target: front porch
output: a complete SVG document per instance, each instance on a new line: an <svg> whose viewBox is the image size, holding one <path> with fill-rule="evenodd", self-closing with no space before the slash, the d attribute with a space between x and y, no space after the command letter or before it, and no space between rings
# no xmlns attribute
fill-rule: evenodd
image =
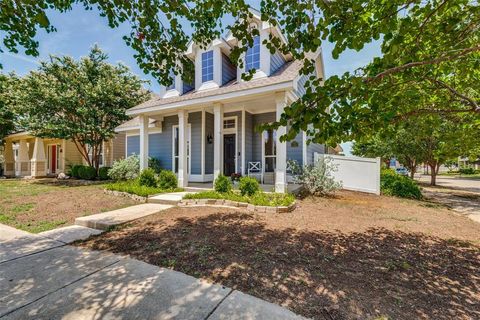
<svg viewBox="0 0 480 320"><path fill-rule="evenodd" d="M117 131L126 132L126 155L139 154L141 169L148 167L148 157L156 158L164 169L171 170L177 174L180 188L197 186L211 188L213 182L218 175L223 174L229 176L233 174L248 175L258 178L266 191L285 192L287 187L287 159L297 160L301 165L304 161L304 139L301 133L292 143L281 142L278 138L286 132L286 128L282 127L277 130L268 130L261 133L256 129L259 125L276 121L280 117L290 98L286 92L277 93L214 103L208 106L191 105L141 115L136 119L136 123L119 127Z"/></svg>
<svg viewBox="0 0 480 320"><path fill-rule="evenodd" d="M63 155L64 146L61 139L44 139L32 136L26 132L23 132L7 136L3 152L5 161L4 166L4 175L8 177L30 177L34 178L39 177L52 176L64 170L65 166Z"/></svg>

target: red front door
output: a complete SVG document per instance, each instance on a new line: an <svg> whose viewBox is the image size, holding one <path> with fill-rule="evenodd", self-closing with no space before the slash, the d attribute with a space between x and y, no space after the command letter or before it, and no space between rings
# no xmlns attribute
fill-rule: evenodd
<svg viewBox="0 0 480 320"><path fill-rule="evenodd" d="M52 145L51 148L51 172L52 174L56 173L57 157L57 147L56 145Z"/></svg>

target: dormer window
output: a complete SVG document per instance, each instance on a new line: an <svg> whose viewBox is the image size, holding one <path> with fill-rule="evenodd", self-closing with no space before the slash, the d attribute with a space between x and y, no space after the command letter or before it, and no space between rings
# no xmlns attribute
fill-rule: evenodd
<svg viewBox="0 0 480 320"><path fill-rule="evenodd" d="M253 39L253 46L249 47L247 50L245 58L246 60L246 70L247 72L253 69L257 69L256 70L260 69L260 37L256 35Z"/></svg>
<svg viewBox="0 0 480 320"><path fill-rule="evenodd" d="M165 89L170 90L176 89L175 88L175 75L173 69L171 69L170 68L169 77L172 81L172 83Z"/></svg>
<svg viewBox="0 0 480 320"><path fill-rule="evenodd" d="M212 81L213 79L213 51L211 50L206 52L202 53L202 82Z"/></svg>

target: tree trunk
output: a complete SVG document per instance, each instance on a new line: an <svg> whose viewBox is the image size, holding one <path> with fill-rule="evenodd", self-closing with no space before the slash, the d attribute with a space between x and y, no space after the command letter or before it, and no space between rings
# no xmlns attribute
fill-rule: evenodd
<svg viewBox="0 0 480 320"><path fill-rule="evenodd" d="M410 178L413 179L414 179L414 176L416 172L416 168L414 167L410 169Z"/></svg>
<svg viewBox="0 0 480 320"><path fill-rule="evenodd" d="M436 179L438 171L437 168L437 163L435 162L433 163L429 163L429 165L431 173L431 180L430 185L432 186L436 186Z"/></svg>

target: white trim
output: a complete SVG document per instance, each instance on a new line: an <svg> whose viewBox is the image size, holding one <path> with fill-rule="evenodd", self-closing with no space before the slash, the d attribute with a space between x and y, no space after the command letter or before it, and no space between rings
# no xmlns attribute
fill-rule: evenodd
<svg viewBox="0 0 480 320"><path fill-rule="evenodd" d="M205 175L205 148L206 120L206 114L205 109L202 109L201 114L201 176L204 177Z"/></svg>
<svg viewBox="0 0 480 320"><path fill-rule="evenodd" d="M192 156L191 148L192 150L191 141L191 123L188 123L187 127L188 133L188 139L189 143L188 146L189 148L187 156L188 158L188 174L190 177L191 165L191 154ZM175 128L179 127L178 123L177 125L172 125L172 162L171 166L172 170L175 174L179 174L175 172L175 153L174 155L175 149Z"/></svg>
<svg viewBox="0 0 480 320"><path fill-rule="evenodd" d="M239 138L238 131L238 116L229 116L227 117L223 117L222 122L222 139L221 143L222 147L221 155L222 159L222 163L224 164L224 151L225 153L224 146L224 135L235 135L235 173L237 173L238 163L238 136ZM233 128L224 129L224 121L226 120L230 120L232 119L236 120L235 121L235 127ZM224 165L222 165L221 171L223 175L224 173Z"/></svg>
<svg viewBox="0 0 480 320"><path fill-rule="evenodd" d="M265 157L266 159L265 152L265 141L264 134L265 130L261 132L261 138L262 156L262 174L265 174ZM275 168L276 166L276 162L277 154L276 145L275 148L275 156L269 156L267 157L274 158L275 158ZM273 142L276 143L276 141ZM275 129L274 131L276 131ZM275 173L275 170L274 171ZM262 182L263 184L263 181Z"/></svg>
<svg viewBox="0 0 480 320"><path fill-rule="evenodd" d="M228 93L222 94L213 95L206 97L193 98L186 100L163 105L159 106L153 106L140 108L132 110L131 109L126 111L126 114L131 116L135 115L139 115L148 112L154 112L173 109L181 107L187 107L217 102L221 100L236 99L245 99L245 96L266 93L273 91L293 89L293 80L287 80L287 81L271 85L249 89L236 91Z"/></svg>
<svg viewBox="0 0 480 320"><path fill-rule="evenodd" d="M246 133L245 126L246 122L245 117L246 113L245 108L244 106L242 110L242 116L241 114L242 119L242 123L241 142L241 172L242 176L246 174L247 172L246 168L245 167L246 160L245 156L246 144L245 140L246 138Z"/></svg>

